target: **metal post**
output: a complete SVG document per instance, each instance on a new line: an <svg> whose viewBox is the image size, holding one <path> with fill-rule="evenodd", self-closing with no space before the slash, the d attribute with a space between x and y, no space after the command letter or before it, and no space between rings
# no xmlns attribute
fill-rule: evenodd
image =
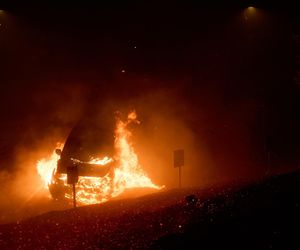
<svg viewBox="0 0 300 250"><path fill-rule="evenodd" d="M179 188L181 188L181 166L177 167L179 168Z"/></svg>
<svg viewBox="0 0 300 250"><path fill-rule="evenodd" d="M76 196L75 183L73 183L73 205L75 209L76 207Z"/></svg>

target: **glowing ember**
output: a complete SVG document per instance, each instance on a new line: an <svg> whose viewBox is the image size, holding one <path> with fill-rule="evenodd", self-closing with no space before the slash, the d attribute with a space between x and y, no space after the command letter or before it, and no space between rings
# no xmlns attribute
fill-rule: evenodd
<svg viewBox="0 0 300 250"><path fill-rule="evenodd" d="M80 177L76 187L77 187L77 192L76 197L79 203L86 204L92 204L104 202L123 193L126 189L133 188L146 188L161 189L162 187L155 185L142 169L139 163L137 155L130 140L132 135L127 126L132 123L138 123L136 112L131 112L128 116L126 121L122 121L121 119L117 119L115 134L115 143L116 155L114 159L107 157L101 159L97 158L92 159L87 163L92 164L99 165L100 168L114 161L115 163L115 167L112 172L108 173L103 177ZM67 184L67 178L66 174L60 174L56 180L54 178L59 157L54 151L49 158L38 161L37 166L38 173L42 178L47 188L52 183L58 180L63 183L66 191L65 193L65 197L71 199L72 197L70 188ZM82 163L79 160L71 159L75 162ZM62 148L63 144L59 144L59 148Z"/></svg>

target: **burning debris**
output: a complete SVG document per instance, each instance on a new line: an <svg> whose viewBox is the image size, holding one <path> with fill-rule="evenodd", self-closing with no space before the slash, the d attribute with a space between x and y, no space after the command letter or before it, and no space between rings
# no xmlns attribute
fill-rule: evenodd
<svg viewBox="0 0 300 250"><path fill-rule="evenodd" d="M63 143L58 143L57 148L50 157L38 161L37 166L37 170L44 183L44 187L49 190L53 198L58 199L63 198L72 199L72 191L67 182L66 168L71 164L78 166L80 175L78 180L76 198L79 203L84 204L94 204L104 202L121 194L127 189L134 188L150 188L158 190L164 187L155 185L143 170L139 162L138 158L131 141L132 134L128 127L134 123L138 123L136 112L130 112L125 121L119 118L116 119L116 127L114 133L114 143L115 155L96 158L90 157L90 161L83 161L79 159L72 158L66 159L60 155L64 147Z"/></svg>

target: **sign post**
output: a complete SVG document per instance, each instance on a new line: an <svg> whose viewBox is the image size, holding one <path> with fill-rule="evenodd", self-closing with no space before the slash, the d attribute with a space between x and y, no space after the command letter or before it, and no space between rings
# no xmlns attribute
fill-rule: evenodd
<svg viewBox="0 0 300 250"><path fill-rule="evenodd" d="M174 153L174 167L179 169L179 187L180 189L182 185L181 182L181 167L184 166L184 150L180 149L179 150L175 150Z"/></svg>
<svg viewBox="0 0 300 250"><path fill-rule="evenodd" d="M72 165L74 166L67 167L67 183L72 185L73 193L73 205L75 209L76 207L76 191L75 187L77 182L78 182L78 169L77 165Z"/></svg>

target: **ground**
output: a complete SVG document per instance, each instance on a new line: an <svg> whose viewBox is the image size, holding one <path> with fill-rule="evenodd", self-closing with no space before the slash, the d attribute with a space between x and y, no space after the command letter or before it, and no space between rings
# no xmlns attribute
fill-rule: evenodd
<svg viewBox="0 0 300 250"><path fill-rule="evenodd" d="M0 226L0 249L7 249L163 249L213 249L217 248L230 249L300 249L300 243L298 239L300 206L300 173L296 172L288 174L275 176L242 186L232 185L211 189L188 188L164 191L136 198L111 201L104 204L88 206L61 211L54 211L21 221Z"/></svg>

